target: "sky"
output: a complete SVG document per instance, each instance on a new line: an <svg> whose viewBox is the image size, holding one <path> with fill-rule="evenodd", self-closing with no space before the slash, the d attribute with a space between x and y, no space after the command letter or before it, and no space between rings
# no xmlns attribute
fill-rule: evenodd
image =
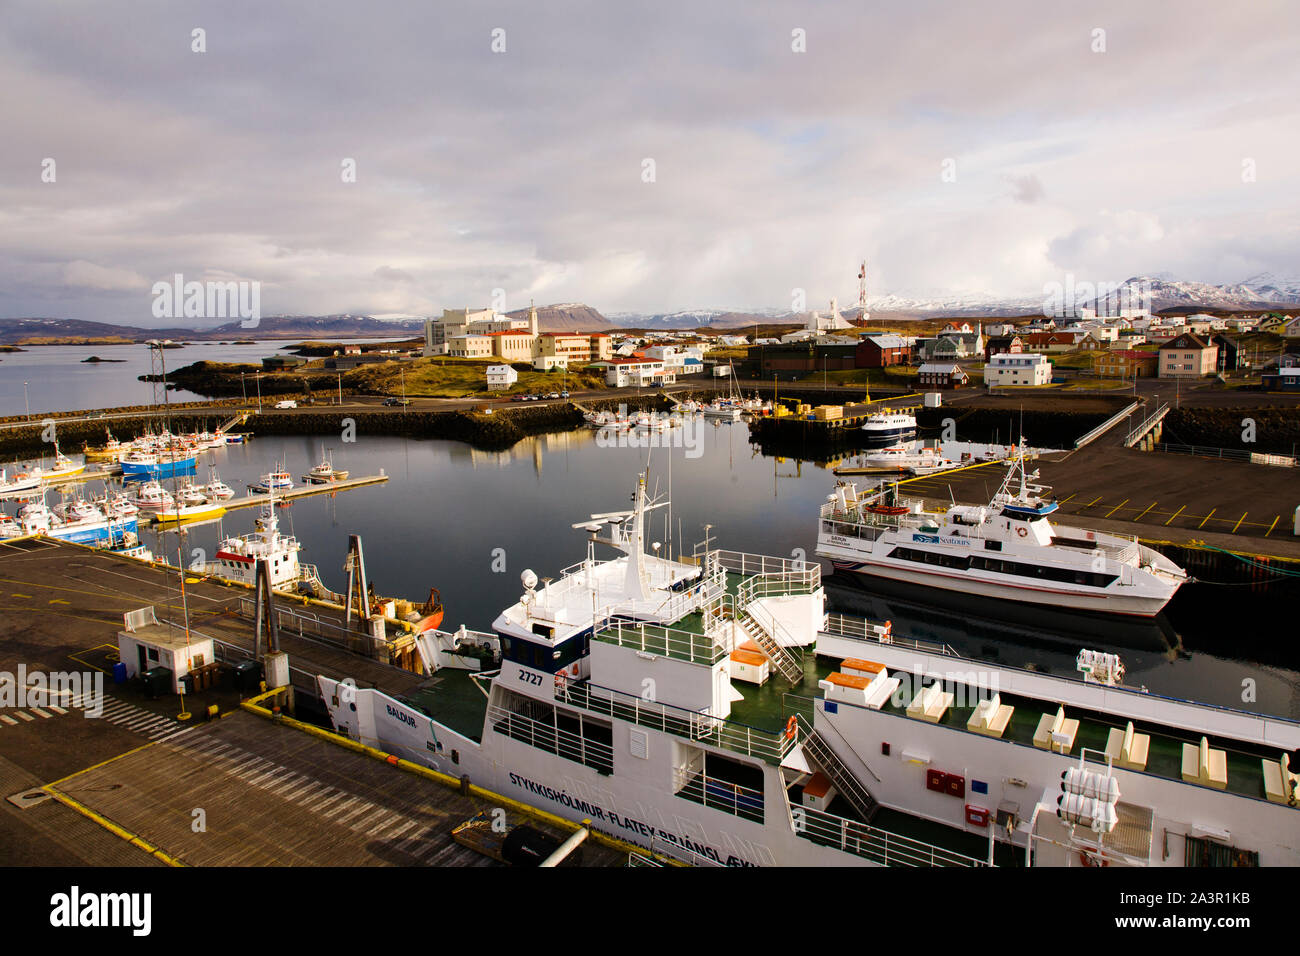
<svg viewBox="0 0 1300 956"><path fill-rule="evenodd" d="M258 282L262 314L430 315L447 308L583 302L607 313L774 308L856 303L859 263L869 261L871 297L1039 296L1050 282L1113 282L1152 272L1215 284L1263 272L1300 275L1300 7L1291 0L1114 3L999 0L977 4L672 0L653 2L282 2L151 0L6 0L0 33L0 317L60 317L139 325L177 325L154 315L156 281Z"/></svg>

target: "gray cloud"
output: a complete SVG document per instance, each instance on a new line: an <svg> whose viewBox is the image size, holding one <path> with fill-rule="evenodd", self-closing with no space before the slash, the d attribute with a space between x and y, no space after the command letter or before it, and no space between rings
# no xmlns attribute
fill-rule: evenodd
<svg viewBox="0 0 1300 956"><path fill-rule="evenodd" d="M149 284L173 274L261 280L264 312L428 313L448 305L484 304L499 286L510 308L537 301L585 301L605 311L784 305L797 286L814 302L855 296L857 262L869 258L874 292L1035 292L1065 269L1082 274L1159 268L1214 282L1242 277L1219 269L1292 271L1300 246L1296 206L1300 125L1296 103L1295 22L1270 3L1180 5L1180 14L1116 2L1060 10L1021 0L961 8L924 2L885 10L777 3L473 4L294 2L278 5L147 0L51 5L13 2L0 29L0 286L0 313L149 322ZM1090 52L1091 29L1106 28L1108 53ZM190 52L190 30L207 30L207 53ZM1256 160L1258 181L1241 182L1242 157ZM57 159L57 182L40 181L44 157ZM807 53L790 52L793 28L806 30ZM506 53L491 53L491 30L505 29ZM343 160L356 161L356 183L341 181ZM956 182L940 181L944 159L955 160ZM656 182L641 181L643 159L655 160Z"/></svg>

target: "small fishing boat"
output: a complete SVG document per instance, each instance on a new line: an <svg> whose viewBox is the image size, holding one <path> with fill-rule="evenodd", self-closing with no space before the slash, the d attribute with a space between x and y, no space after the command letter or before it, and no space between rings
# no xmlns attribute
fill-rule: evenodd
<svg viewBox="0 0 1300 956"><path fill-rule="evenodd" d="M282 468L263 475L259 481L248 485L250 490L259 493L270 493L292 489L294 485L288 472Z"/></svg>
<svg viewBox="0 0 1300 956"><path fill-rule="evenodd" d="M172 495L164 489L160 482L155 479L144 482L136 491L134 497L134 503L140 510L154 512L171 507L174 503Z"/></svg>
<svg viewBox="0 0 1300 956"><path fill-rule="evenodd" d="M309 484L324 484L344 480L348 477L349 471L334 468L331 457L328 452L324 452L321 461L317 464L306 474L302 476L302 481Z"/></svg>
<svg viewBox="0 0 1300 956"><path fill-rule="evenodd" d="M41 487L41 473L38 469L32 472L18 472L11 476L7 475L5 471L0 470L0 499L20 498L36 492Z"/></svg>
<svg viewBox="0 0 1300 956"><path fill-rule="evenodd" d="M213 468L209 476L209 481L201 487L208 497L215 500L223 501L234 497L235 493L232 488L221 480Z"/></svg>

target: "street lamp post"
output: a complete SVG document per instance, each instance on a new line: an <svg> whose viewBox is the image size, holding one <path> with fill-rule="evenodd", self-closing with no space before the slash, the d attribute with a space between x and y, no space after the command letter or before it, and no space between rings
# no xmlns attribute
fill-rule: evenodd
<svg viewBox="0 0 1300 956"><path fill-rule="evenodd" d="M245 372L241 371L241 393L244 404L247 404L247 399L245 379Z"/></svg>
<svg viewBox="0 0 1300 956"><path fill-rule="evenodd" d="M260 372L255 373L255 378L257 389L258 409L261 410L262 406L262 401L260 389Z"/></svg>
<svg viewBox="0 0 1300 956"><path fill-rule="evenodd" d="M30 407L28 397L28 382L24 381L24 396L27 419L30 419Z"/></svg>

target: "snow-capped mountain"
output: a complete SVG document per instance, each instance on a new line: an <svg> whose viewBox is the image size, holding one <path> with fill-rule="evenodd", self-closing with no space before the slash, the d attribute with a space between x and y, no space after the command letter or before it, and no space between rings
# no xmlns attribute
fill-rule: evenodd
<svg viewBox="0 0 1300 956"><path fill-rule="evenodd" d="M1166 273L1149 276L1133 276L1121 284L1121 288L1137 290L1143 296L1149 295L1151 308L1158 311L1182 307L1229 310L1238 309L1266 308L1275 305L1300 305L1300 280L1280 278L1270 273L1262 273L1239 282L1218 285L1177 279ZM1112 293L1085 304L1099 306L1108 300L1113 306L1118 296Z"/></svg>

